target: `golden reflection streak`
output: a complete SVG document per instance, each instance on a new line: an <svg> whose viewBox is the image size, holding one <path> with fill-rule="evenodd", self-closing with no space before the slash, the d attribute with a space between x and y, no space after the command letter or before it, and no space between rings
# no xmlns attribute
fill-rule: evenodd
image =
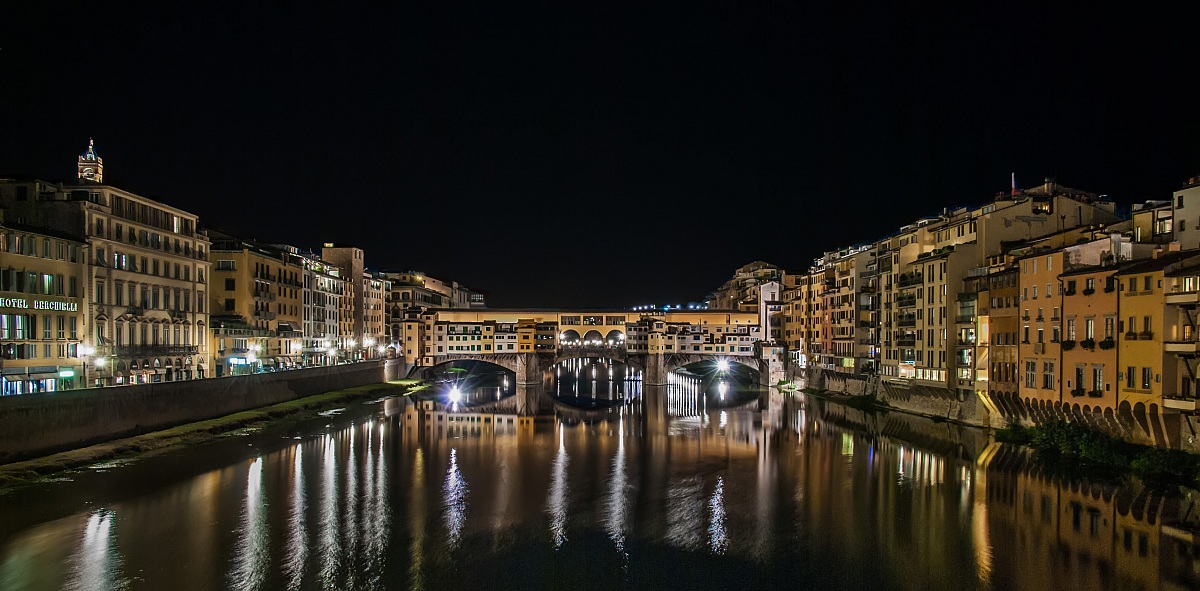
<svg viewBox="0 0 1200 591"><path fill-rule="evenodd" d="M458 465L456 448L451 448L450 463L445 480L443 490L445 502L445 520L447 529L449 546L453 549L458 545L465 522L467 502L467 497L469 489Z"/></svg>
<svg viewBox="0 0 1200 591"><path fill-rule="evenodd" d="M323 483L319 517L319 527L320 537L318 545L318 554L321 559L319 578L322 587L326 589L341 589L343 585L340 575L339 565L342 558L342 550L340 540L341 523L337 508L338 494L338 484L336 470L335 438L328 434L323 441L324 453L322 464Z"/></svg>
<svg viewBox="0 0 1200 591"><path fill-rule="evenodd" d="M606 528L610 538L614 543L618 552L624 558L628 558L625 546L626 541L624 532L628 511L628 505L626 496L627 480L625 471L626 457L624 429L624 421L620 420L618 424L618 448L612 463L612 475L610 479L610 489L606 505Z"/></svg>
<svg viewBox="0 0 1200 591"><path fill-rule="evenodd" d="M128 583L121 578L120 570L122 561L115 547L115 533L114 529L115 513L110 510L101 509L94 512L89 516L79 548L71 558L68 577L63 589L70 591L83 591L124 589Z"/></svg>
<svg viewBox="0 0 1200 591"><path fill-rule="evenodd" d="M266 502L263 478L263 460L260 456L252 462L248 471L244 506L242 512L242 522L239 533L234 568L229 577L230 588L242 590L254 590L262 587L269 558L269 535L266 511Z"/></svg>
<svg viewBox="0 0 1200 591"><path fill-rule="evenodd" d="M426 505L424 490L424 456L422 448L416 447L411 481L412 485L411 490L410 529L412 540L410 551L410 588L418 591L424 588L423 569L425 550L426 518L425 509Z"/></svg>
<svg viewBox="0 0 1200 591"><path fill-rule="evenodd" d="M552 483L547 502L547 507L551 517L550 529L555 548L560 548L566 540L567 502L568 489L567 478L567 466L570 461L565 448L563 427L560 422L558 426L559 432L559 444L557 453L552 465Z"/></svg>
<svg viewBox="0 0 1200 591"><path fill-rule="evenodd" d="M284 570L288 580L288 590L299 589L303 578L306 563L308 556L308 538L305 519L306 501L303 473L303 451L302 444L296 444L292 450L294 455L292 471L292 499L288 522L288 540L286 544Z"/></svg>

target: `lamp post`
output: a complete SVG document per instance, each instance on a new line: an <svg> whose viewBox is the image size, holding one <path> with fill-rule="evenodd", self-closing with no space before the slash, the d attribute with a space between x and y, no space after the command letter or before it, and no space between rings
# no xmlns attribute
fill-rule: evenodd
<svg viewBox="0 0 1200 591"><path fill-rule="evenodd" d="M93 362L99 375L102 372L104 367L107 365L107 359L102 356L95 358ZM86 368L85 370L85 376L86 374Z"/></svg>

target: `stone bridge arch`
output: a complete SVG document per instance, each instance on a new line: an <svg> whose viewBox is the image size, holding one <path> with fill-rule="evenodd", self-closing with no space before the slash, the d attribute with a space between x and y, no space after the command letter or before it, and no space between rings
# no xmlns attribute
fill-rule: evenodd
<svg viewBox="0 0 1200 591"><path fill-rule="evenodd" d="M765 366L760 358L745 356L724 356L678 353L664 355L664 369L668 372L672 372L689 365L705 362L715 363L719 360L725 360L732 365L737 364L752 370L761 376L765 371Z"/></svg>

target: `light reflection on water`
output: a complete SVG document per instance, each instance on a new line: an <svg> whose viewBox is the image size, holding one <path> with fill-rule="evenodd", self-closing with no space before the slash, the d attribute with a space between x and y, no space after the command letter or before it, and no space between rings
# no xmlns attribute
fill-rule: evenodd
<svg viewBox="0 0 1200 591"><path fill-rule="evenodd" d="M75 483L54 483L37 494L58 502L37 504L32 497L12 497L0 509L0 589L406 589L562 587L586 571L586 587L683 588L796 586L895 589L1008 589L1197 588L1198 549L1188 536L1200 531L1200 492L1173 500L1134 485L1094 485L1049 478L1023 451L988 442L984 433L892 413L873 416L813 400L779 414L788 424L771 424L771 414L752 409L713 408L680 400L667 428L656 428L636 406L539 418L405 409L393 416L373 416L307 434L303 442L278 441L205 473L162 479L166 458L155 458ZM80 491L96 503L64 515L62 507L81 498ZM38 511L44 516L16 529L9 524ZM126 524L157 523L166 536Z"/></svg>
<svg viewBox="0 0 1200 591"><path fill-rule="evenodd" d="M71 557L68 578L64 588L69 591L113 590L124 589L128 586L121 573L121 558L115 547L116 532L114 527L115 515L114 511L101 509L94 512L88 517L77 552Z"/></svg>

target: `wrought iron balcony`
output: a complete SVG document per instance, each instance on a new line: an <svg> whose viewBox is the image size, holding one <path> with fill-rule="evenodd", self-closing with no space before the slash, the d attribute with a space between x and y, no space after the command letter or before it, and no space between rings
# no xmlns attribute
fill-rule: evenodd
<svg viewBox="0 0 1200 591"><path fill-rule="evenodd" d="M113 347L113 354L119 357L150 357L154 356L195 355L197 352L197 346L169 345L118 345Z"/></svg>

